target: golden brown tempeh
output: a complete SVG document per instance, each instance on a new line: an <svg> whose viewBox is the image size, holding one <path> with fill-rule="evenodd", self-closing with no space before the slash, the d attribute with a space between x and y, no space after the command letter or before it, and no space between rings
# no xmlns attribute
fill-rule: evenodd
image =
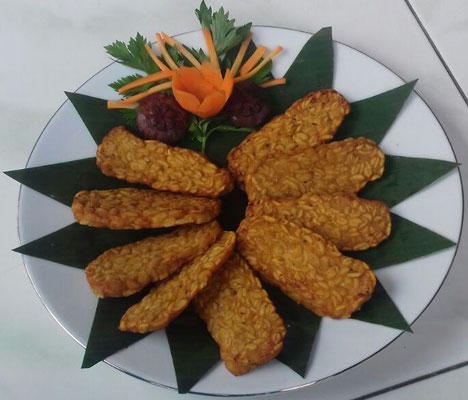
<svg viewBox="0 0 468 400"><path fill-rule="evenodd" d="M332 139L336 131L344 118L349 112L349 105L342 95L331 89L327 89L310 93L292 104L285 113L274 118L258 131L249 135L240 145L230 151L227 158L229 164L228 168L239 183L243 185L246 175L252 171L267 157L274 153L283 154L291 154L317 145Z"/></svg>
<svg viewBox="0 0 468 400"><path fill-rule="evenodd" d="M203 254L190 262L174 275L168 278L155 287L138 303L129 308L120 321L119 330L144 333L161 329L168 325L170 321L176 317L188 306L191 301L208 283L212 276L224 263L231 255L235 245L236 235L232 232L223 232L217 241Z"/></svg>
<svg viewBox="0 0 468 400"><path fill-rule="evenodd" d="M154 189L178 193L191 194L206 197L217 197L230 191L233 187L233 181L228 171L217 167L204 156L194 151L183 148L169 146L159 141L141 140L129 132L123 127L115 127L104 138L97 150L97 165L105 175L112 176L129 182L146 184Z"/></svg>
<svg viewBox="0 0 468 400"><path fill-rule="evenodd" d="M250 370L271 360L281 351L286 330L283 323L274 306L258 280L245 261L240 255L234 252L221 270L216 273L206 288L195 297L194 302L195 309L202 319L206 322L208 329L220 348L220 354L228 370L235 375L245 374Z"/></svg>
<svg viewBox="0 0 468 400"><path fill-rule="evenodd" d="M215 220L201 225L191 225L180 227L169 233L147 238L137 242L110 249L91 262L85 269L86 276L92 291L99 297L115 297L128 296L141 290L150 283L165 279L183 265L206 251L216 240L221 233L221 229Z"/></svg>
<svg viewBox="0 0 468 400"><path fill-rule="evenodd" d="M285 221L281 222L268 216L243 219L238 231L238 251L244 256L251 267L259 273L264 280L278 287L286 294L318 315L336 318L349 318L353 312L360 309L363 303L370 298L376 283L375 275L364 262L351 258L343 256L333 244L307 229Z"/></svg>
<svg viewBox="0 0 468 400"><path fill-rule="evenodd" d="M75 197L71 208L76 221L83 225L87 225L95 227L104 227L112 229L135 229L169 227L191 223L198 224L207 222L213 219L219 214L221 205L219 200L179 194L150 190L127 188L122 189L83 191L79 192Z"/></svg>

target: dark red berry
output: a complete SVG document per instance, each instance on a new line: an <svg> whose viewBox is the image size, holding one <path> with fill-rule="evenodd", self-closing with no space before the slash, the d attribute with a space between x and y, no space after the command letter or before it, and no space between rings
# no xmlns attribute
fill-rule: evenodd
<svg viewBox="0 0 468 400"><path fill-rule="evenodd" d="M188 114L177 102L173 96L160 93L156 93L146 97L140 102L136 120L138 129L142 138L150 140L157 140L169 144L173 144L182 139L187 131L189 125L188 118Z"/></svg>
<svg viewBox="0 0 468 400"><path fill-rule="evenodd" d="M233 92L224 109L225 117L235 126L256 128L263 124L266 120L270 112L268 105L263 101L261 93L261 88L257 85L251 82L242 82L234 86Z"/></svg>

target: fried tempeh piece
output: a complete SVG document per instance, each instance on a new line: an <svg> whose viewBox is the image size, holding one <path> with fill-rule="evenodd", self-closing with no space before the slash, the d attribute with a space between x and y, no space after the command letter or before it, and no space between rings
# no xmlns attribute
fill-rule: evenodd
<svg viewBox="0 0 468 400"><path fill-rule="evenodd" d="M217 197L232 190L233 186L232 178L227 170L219 168L202 155L189 149L169 146L161 142L149 140L145 141L138 138L129 132L123 127L115 127L104 138L97 150L97 165L105 175L115 177L133 183L142 183L158 190L189 194L206 197Z"/></svg>
<svg viewBox="0 0 468 400"><path fill-rule="evenodd" d="M99 297L115 297L128 296L141 290L150 283L165 279L183 265L204 253L216 240L222 232L220 227L215 220L201 225L191 225L180 227L169 233L147 238L137 242L110 249L91 262L85 269L86 277L93 292Z"/></svg>
<svg viewBox="0 0 468 400"><path fill-rule="evenodd" d="M104 227L112 229L136 229L168 227L191 223L198 224L207 222L215 218L220 212L221 205L220 200L151 190L127 188L104 190L82 191L76 194L71 208L76 221L81 224L96 227Z"/></svg>
<svg viewBox="0 0 468 400"><path fill-rule="evenodd" d="M266 197L277 199L296 198L306 193L321 194L350 193L356 193L365 186L367 182L375 180L382 176L384 169L384 154L371 139L363 138L349 138L344 140L322 145L302 151L291 156L273 155L264 161L245 181L246 191L250 201L259 200Z"/></svg>
<svg viewBox="0 0 468 400"><path fill-rule="evenodd" d="M220 354L228 370L235 375L241 375L258 366L266 363L277 356L282 349L283 341L286 331L283 323L274 306L258 280L245 261L240 255L234 252L222 269L215 274L206 288L195 297L194 302L195 310L206 323L209 331L220 348Z"/></svg>
<svg viewBox="0 0 468 400"><path fill-rule="evenodd" d="M240 145L230 151L227 157L229 163L228 168L238 182L242 185L246 175L272 153L289 154L318 145L332 139L336 131L344 118L350 111L349 105L342 95L332 89L328 89L310 93L292 104L285 113L274 118L258 131L249 135Z"/></svg>
<svg viewBox="0 0 468 400"><path fill-rule="evenodd" d="M190 302L208 283L212 276L225 262L231 255L235 245L236 236L234 232L223 232L216 242L203 254L194 259L174 275L168 278L155 287L138 303L129 308L120 320L119 330L144 333L158 330L164 328L188 306Z"/></svg>
<svg viewBox="0 0 468 400"><path fill-rule="evenodd" d="M309 229L335 244L339 250L363 250L376 246L390 235L391 227L391 220L388 208L383 202L363 199L351 194L317 195L309 193L295 199L278 200L268 199L249 204L246 213L247 217L266 215L282 220L286 220Z"/></svg>
<svg viewBox="0 0 468 400"><path fill-rule="evenodd" d="M375 287L376 281L375 275L364 262L342 255L332 243L327 241L320 236L307 229L285 221L279 221L269 216L244 219L238 230L238 250L246 259L250 266L259 273L264 280L278 287L291 298L320 316L326 316L334 318L349 318L354 311L359 310L363 303L369 299Z"/></svg>

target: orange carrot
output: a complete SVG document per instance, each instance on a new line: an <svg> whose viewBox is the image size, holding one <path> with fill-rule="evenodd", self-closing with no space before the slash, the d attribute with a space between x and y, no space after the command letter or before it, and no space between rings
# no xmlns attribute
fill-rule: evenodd
<svg viewBox="0 0 468 400"><path fill-rule="evenodd" d="M261 68L265 65L276 55L284 49L280 46L278 46L268 54L256 67L246 74L234 78L234 82L237 83L248 79L255 75Z"/></svg>
<svg viewBox="0 0 468 400"><path fill-rule="evenodd" d="M163 32L161 32L161 34L165 42L166 42L172 47L174 46L176 41L165 33Z"/></svg>
<svg viewBox="0 0 468 400"><path fill-rule="evenodd" d="M263 46L259 46L251 56L244 64L240 69L240 75L244 75L254 68L257 63L261 58L267 49Z"/></svg>
<svg viewBox="0 0 468 400"><path fill-rule="evenodd" d="M148 53L153 60L162 71L166 71L170 70L154 53L148 44L145 44L145 48Z"/></svg>
<svg viewBox="0 0 468 400"><path fill-rule="evenodd" d="M225 73L224 79L222 84L221 86L221 90L224 91L226 99L227 99L231 96L234 84L234 77L230 70L228 68Z"/></svg>
<svg viewBox="0 0 468 400"><path fill-rule="evenodd" d="M218 91L214 91L209 95L205 98L198 109L196 114L202 118L208 118L213 116L219 113L225 105L226 101L224 94Z"/></svg>
<svg viewBox="0 0 468 400"><path fill-rule="evenodd" d="M172 77L174 73L173 71L169 70L165 71L160 71L156 73L141 78L127 84L119 89L118 90L119 94L127 91L130 89L138 87L148 83L156 82L163 79L167 79Z"/></svg>
<svg viewBox="0 0 468 400"><path fill-rule="evenodd" d="M212 66L219 70L220 68L218 59L210 31L207 29L203 29L202 31L206 44Z"/></svg>
<svg viewBox="0 0 468 400"><path fill-rule="evenodd" d="M137 105L136 103L130 104L122 104L122 101L118 100L108 100L107 103L107 108L110 109L133 109L137 107Z"/></svg>
<svg viewBox="0 0 468 400"><path fill-rule="evenodd" d="M279 78L270 80L263 83L259 85L260 87L265 88L273 86L281 85L286 83L286 78L282 77L284 78Z"/></svg>
<svg viewBox="0 0 468 400"><path fill-rule="evenodd" d="M167 51L161 36L160 34L156 34L156 38L158 46L163 57L166 62L172 70L178 70L179 68L172 59Z"/></svg>
<svg viewBox="0 0 468 400"><path fill-rule="evenodd" d="M236 56L236 57L231 69L232 75L234 76L236 75L245 55L247 49L251 40L252 34L251 32L248 37L245 41L243 41Z"/></svg>
<svg viewBox="0 0 468 400"><path fill-rule="evenodd" d="M127 105L135 103L148 96L151 94L159 92L166 89L170 89L172 85L172 82L167 82L155 86L151 88L146 91L133 96L127 98L115 104L123 105Z"/></svg>
<svg viewBox="0 0 468 400"><path fill-rule="evenodd" d="M192 65L198 69L200 69L201 65L199 61L179 42L175 39L170 37L162 31L162 35L165 41L172 47L176 47L177 51L185 57Z"/></svg>

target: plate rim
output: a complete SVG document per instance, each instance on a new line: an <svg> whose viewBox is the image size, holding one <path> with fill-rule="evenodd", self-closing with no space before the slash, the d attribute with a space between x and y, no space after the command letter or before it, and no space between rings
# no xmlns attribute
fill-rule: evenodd
<svg viewBox="0 0 468 400"><path fill-rule="evenodd" d="M420 94L413 88L412 90L425 105L432 114L443 132L449 144L457 165L456 168L460 182L462 207L461 214L461 222L457 241L452 259L446 273L437 289L431 298L422 310L409 325L411 327L426 311L439 293L447 278L452 268L457 255L464 226L465 202L463 179L460 168L457 156L452 143L445 129L436 114ZM402 336L405 332L401 331L397 336L375 352L363 359L348 367L329 376L299 385L273 391L239 394L211 393L192 391L188 391L187 394L191 394L218 397L243 397L267 395L273 394L290 392L309 387L339 375L363 363L376 355L385 349ZM31 276L25 260L25 255L21 254L22 261L29 280L40 301L47 311L62 329L83 348L86 349L86 345L80 342L61 322L45 302L37 289ZM178 388L141 377L105 359L103 362L119 371L137 379L161 388L177 391ZM29 165L32 156L43 134L51 122L63 107L70 100L66 98L50 117L42 129L33 146L26 161L25 168ZM408 82L382 62L362 51L352 46L333 39L333 43L338 43L355 51L371 59L388 70L405 83ZM261 24L255 24L251 27L278 29L314 35L317 32L313 32L286 27ZM26 185L20 184L17 205L17 233L20 244L23 244L20 231L19 222L19 208L24 186ZM76 88L73 92L74 94L101 72L117 62L113 61L108 64L97 71ZM200 29L195 29L172 35L176 37L200 31Z"/></svg>

